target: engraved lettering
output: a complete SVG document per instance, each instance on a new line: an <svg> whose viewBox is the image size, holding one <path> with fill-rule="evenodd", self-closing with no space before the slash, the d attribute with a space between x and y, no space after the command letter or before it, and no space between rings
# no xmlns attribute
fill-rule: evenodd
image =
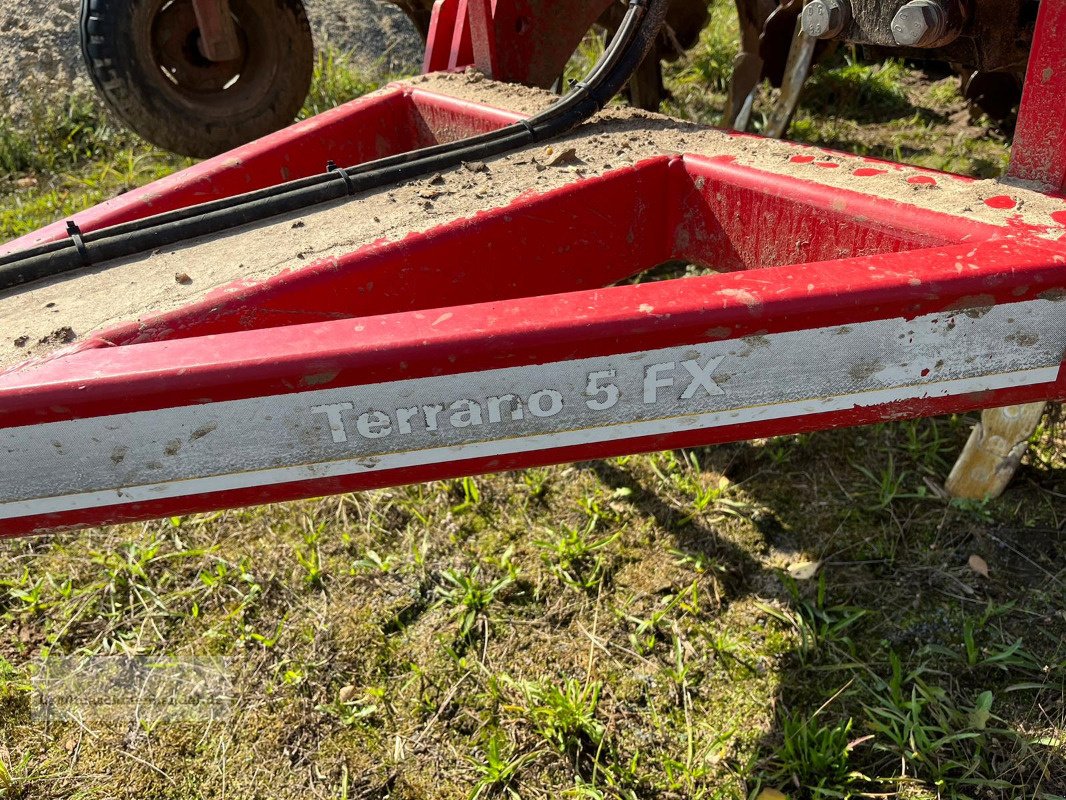
<svg viewBox="0 0 1066 800"><path fill-rule="evenodd" d="M674 382L673 378L659 378L658 373L664 371L672 371L675 367L675 362L671 361L646 366L643 385L643 398L645 404L655 403L658 398L657 391L659 387L671 386Z"/></svg>
<svg viewBox="0 0 1066 800"><path fill-rule="evenodd" d="M713 376L727 356L717 355L630 366L615 360L613 368L605 358L603 369L588 369L566 378L555 388L533 388L525 378L525 391L482 395L473 393L492 389L476 380L450 397L441 394L440 402L405 406L391 403L375 390L370 390L361 408L356 394L352 401L314 406L311 412L325 415L334 443L350 442L345 418L349 415L358 440L382 440L395 436L413 436L416 440L436 431L447 440L471 441L479 438L534 434L551 429L538 421L559 416L575 429L596 424L596 413L614 409L610 420L625 419L628 411L637 419L653 410L639 410L641 405L668 404L701 396L717 396L726 394ZM476 433L471 431L488 425L512 428L513 432ZM621 408L628 397L635 406L630 410ZM453 399L460 392L473 395ZM412 392L400 396L412 399ZM367 408L372 402L377 408Z"/></svg>
<svg viewBox="0 0 1066 800"><path fill-rule="evenodd" d="M383 412L374 410L361 414L357 419L356 427L360 435L366 438L373 439L383 438L392 432L391 421L390 417Z"/></svg>
<svg viewBox="0 0 1066 800"><path fill-rule="evenodd" d="M726 356L720 355L711 358L705 367L701 367L697 360L685 360L680 363L692 376L692 380L681 395L682 399L691 399L699 388L703 388L709 395L714 396L726 394L711 377L712 374Z"/></svg>
<svg viewBox="0 0 1066 800"><path fill-rule="evenodd" d="M511 420L523 420L524 414L521 399L511 393L499 396L492 396L487 399L488 415L488 421L491 423L500 423L502 418L502 413L501 409L505 407L510 409L509 413Z"/></svg>
<svg viewBox="0 0 1066 800"><path fill-rule="evenodd" d="M401 434L408 434L412 433L411 420L418 416L421 408L417 407L409 407L399 408L396 410L397 424L398 429Z"/></svg>
<svg viewBox="0 0 1066 800"><path fill-rule="evenodd" d="M443 410L443 406L439 405L424 405L422 407L427 431L435 431L438 429L437 422L437 415Z"/></svg>
<svg viewBox="0 0 1066 800"><path fill-rule="evenodd" d="M586 406L592 410L604 410L610 408L616 404L619 398L619 391L616 385L606 380L610 378L615 378L615 369L608 369L589 373L587 377L587 384L585 394L594 399L586 400Z"/></svg>
<svg viewBox="0 0 1066 800"><path fill-rule="evenodd" d="M462 399L452 403L449 407L449 410L454 411L449 420L452 426L456 428L463 428L482 424L482 417L480 405L472 400L466 399Z"/></svg>
<svg viewBox="0 0 1066 800"><path fill-rule="evenodd" d="M341 411L351 410L353 407L352 403L343 402L333 404L314 406L309 409L312 414L325 414L329 424L333 442L336 443L343 443L348 441L344 423L341 417Z"/></svg>
<svg viewBox="0 0 1066 800"><path fill-rule="evenodd" d="M559 413L563 407L563 399L561 393L555 390L545 389L531 394L528 400L528 404L530 413L537 417L544 418L553 416ZM544 408L542 400L548 399L548 407Z"/></svg>

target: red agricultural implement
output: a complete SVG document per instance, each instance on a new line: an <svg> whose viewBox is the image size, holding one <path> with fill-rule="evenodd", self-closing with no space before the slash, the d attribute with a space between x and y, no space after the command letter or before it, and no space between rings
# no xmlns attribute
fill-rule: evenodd
<svg viewBox="0 0 1066 800"><path fill-rule="evenodd" d="M1002 182L982 181L682 123L640 112L612 109L575 128L571 124L603 105L639 62L664 9L634 1L602 63L562 101L530 117L525 106L544 95L518 92L509 110L507 90L474 74L399 83L40 230L0 249L0 319L11 354L0 377L0 532L7 535L163 516L492 471L1066 398L1066 1L1043 0L1037 20L1008 176ZM514 42L524 28L505 2L438 3L426 62L435 70L477 64L490 73L506 58L536 59ZM709 267L716 273L637 284L624 280L672 259ZM1015 444L984 431L975 447L1008 463ZM50 304L80 308L86 327L56 327ZM157 297L150 310L131 311L130 297Z"/></svg>

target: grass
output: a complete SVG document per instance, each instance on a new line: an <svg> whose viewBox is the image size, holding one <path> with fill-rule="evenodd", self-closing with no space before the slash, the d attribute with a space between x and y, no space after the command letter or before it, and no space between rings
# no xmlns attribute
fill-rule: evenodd
<svg viewBox="0 0 1066 800"><path fill-rule="evenodd" d="M860 154L986 178L1000 176L1006 169L1009 151L1008 139L986 119L971 112L959 94L957 78L942 71L929 74L899 61L865 63L855 48L841 47L822 55L806 84L787 138ZM711 6L711 22L702 34L700 44L687 59L670 66L672 96L665 108L669 113L713 124L719 123L739 34L734 11L730 5L718 2ZM752 128L758 132L765 123L776 92L764 83L756 100Z"/></svg>
<svg viewBox="0 0 1066 800"><path fill-rule="evenodd" d="M1058 798L1066 795L1066 502L1063 433L1048 419L1006 495L990 504L951 502L933 492L967 437L972 417L956 416L605 460L6 542L0 575L0 797L645 798L816 798ZM961 107L948 79L931 80L903 64L866 65L839 53L813 79L791 135L850 149L985 175L1001 167L1006 143L985 125L960 124ZM76 98L59 108L42 108L33 134L0 127L4 238L187 163L145 146L114 127L90 102ZM232 697L227 718L172 722L116 716L114 723L34 718L34 676L58 659L109 654L224 659ZM717 3L699 49L670 69L674 112L714 122L732 53L731 7ZM334 56L322 59L308 113L372 87ZM988 563L987 578L968 565L972 554Z"/></svg>
<svg viewBox="0 0 1066 800"><path fill-rule="evenodd" d="M194 163L190 160L150 146L111 117L91 95L76 94L59 103L38 101L18 125L0 116L0 241L23 235L50 221L103 201ZM381 82L354 70L348 57L332 51L320 53L315 64L312 86L299 117L304 119L376 88Z"/></svg>

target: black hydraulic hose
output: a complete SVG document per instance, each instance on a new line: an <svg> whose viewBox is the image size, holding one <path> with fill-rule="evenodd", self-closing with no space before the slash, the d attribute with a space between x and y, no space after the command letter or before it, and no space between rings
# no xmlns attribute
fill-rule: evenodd
<svg viewBox="0 0 1066 800"><path fill-rule="evenodd" d="M665 15L668 0L630 0L629 8L609 47L588 76L574 86L569 94L538 115L497 130L455 142L395 155L346 169L332 168L327 172L235 196L192 206L86 233L72 229L71 237L0 257L0 290L225 230L343 198L347 196L454 167L464 162L479 161L563 134L601 110L623 86L650 50Z"/></svg>

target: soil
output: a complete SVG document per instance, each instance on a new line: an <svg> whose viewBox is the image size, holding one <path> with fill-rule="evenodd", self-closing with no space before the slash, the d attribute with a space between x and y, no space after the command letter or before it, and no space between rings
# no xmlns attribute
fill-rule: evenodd
<svg viewBox="0 0 1066 800"><path fill-rule="evenodd" d="M463 75L441 73L414 76L404 82L421 89L446 94L457 98L513 111L531 116L547 108L560 98L550 91L513 84L501 83L486 79L484 75L470 67Z"/></svg>
<svg viewBox="0 0 1066 800"><path fill-rule="evenodd" d="M864 159L784 142L732 134L633 109L612 107L561 140L516 151L478 165L469 165L376 192L236 230L209 240L196 240L139 257L71 274L63 279L35 284L32 289L0 294L0 367L9 367L33 356L42 356L77 337L137 319L140 314L169 311L238 280L244 287L279 273L345 254L372 242L401 239L408 235L512 203L518 196L544 192L661 154L697 153L778 174L815 179L828 187L855 190L1000 226L1014 226L1023 223L1048 226L1051 239L1062 235L1062 225L1049 214L1066 211L1066 200L1055 200L1022 188L991 181L973 181L915 168L880 165ZM542 91L495 84L476 74L415 78L417 88L473 99L484 97L497 106L529 112L547 106L552 96Z"/></svg>
<svg viewBox="0 0 1066 800"><path fill-rule="evenodd" d="M78 36L79 0L0 0L0 116L24 122L32 111L32 102L62 96L72 90L92 91L83 65ZM416 71L421 61L422 43L412 24L398 8L381 0L305 0L317 50L329 44L341 52L350 54L356 64L372 74L395 74Z"/></svg>

